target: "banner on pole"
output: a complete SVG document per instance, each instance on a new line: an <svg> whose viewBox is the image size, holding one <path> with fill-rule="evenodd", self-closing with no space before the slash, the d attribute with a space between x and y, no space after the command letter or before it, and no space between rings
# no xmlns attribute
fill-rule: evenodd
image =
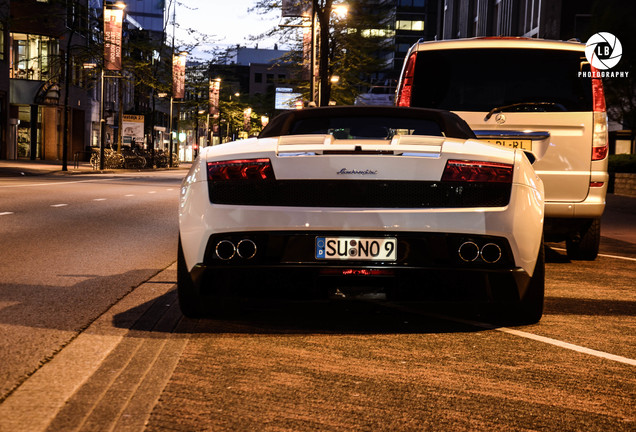
<svg viewBox="0 0 636 432"><path fill-rule="evenodd" d="M117 8L104 8L104 69L106 70L117 71L122 70L122 35L123 17L124 11Z"/></svg>
<svg viewBox="0 0 636 432"><path fill-rule="evenodd" d="M178 55L173 55L173 97L176 99L183 99L185 96L185 81L186 59L187 53L182 53Z"/></svg>
<svg viewBox="0 0 636 432"><path fill-rule="evenodd" d="M209 85L209 115L214 118L218 118L220 113L219 109L220 87L220 80L210 80Z"/></svg>

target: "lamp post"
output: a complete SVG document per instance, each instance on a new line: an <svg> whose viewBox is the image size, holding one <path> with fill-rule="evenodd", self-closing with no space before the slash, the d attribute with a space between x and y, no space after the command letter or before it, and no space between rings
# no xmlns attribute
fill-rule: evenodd
<svg viewBox="0 0 636 432"><path fill-rule="evenodd" d="M317 15L316 8L312 6L311 19L311 53L310 76L310 101L319 106L320 106L319 97L318 95L318 102L316 99L316 58L317 54L316 45L316 31Z"/></svg>
<svg viewBox="0 0 636 432"><path fill-rule="evenodd" d="M185 74L187 51L182 51L177 55L173 55L173 90L171 95L170 108L170 137L169 160L169 167L173 167L173 153L174 149L173 144L172 127L173 107L175 98L183 99L185 96ZM179 115L179 110L177 110L177 115ZM178 119L177 121L177 128L178 126Z"/></svg>
<svg viewBox="0 0 636 432"><path fill-rule="evenodd" d="M172 164L173 142L173 104L174 98L172 94L170 97L169 121L169 153L168 158L169 156L168 166L172 168L173 162Z"/></svg>
<svg viewBox="0 0 636 432"><path fill-rule="evenodd" d="M193 154L193 161L197 157L200 146L200 138L199 119L204 113L205 115L205 110L201 109L202 110L197 110L195 136L196 137L194 149ZM206 126L206 134L205 141L207 141L207 123ZM209 117L209 112L208 114L208 119Z"/></svg>
<svg viewBox="0 0 636 432"><path fill-rule="evenodd" d="M208 141L208 145L213 145L214 125L211 133L209 126L211 115L214 122L217 126L217 130L220 137L220 125L216 122L220 120L220 109L219 105L220 99L220 94L221 78L217 78L209 81L208 108L208 113L206 121L206 138Z"/></svg>
<svg viewBox="0 0 636 432"><path fill-rule="evenodd" d="M123 24L123 14L126 7L125 3L118 1L110 6L120 10L120 14L116 12L113 17L115 28L110 24L107 31L106 12L115 10L111 8L107 8L107 4L103 0L102 7L104 42L104 55L103 64L101 72L100 109L100 170L104 170L105 156L105 139L106 121L104 115L104 90L105 78L122 78L119 76L105 76L105 70L121 70L121 27ZM114 49L110 46L106 49L106 43L107 39L109 45L114 45ZM109 20L111 16L109 12Z"/></svg>

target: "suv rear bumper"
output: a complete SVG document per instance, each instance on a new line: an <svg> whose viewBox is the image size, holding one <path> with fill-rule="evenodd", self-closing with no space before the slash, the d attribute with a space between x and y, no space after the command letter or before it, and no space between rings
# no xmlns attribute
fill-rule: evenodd
<svg viewBox="0 0 636 432"><path fill-rule="evenodd" d="M588 195L584 201L580 202L555 202L545 201L545 214L546 218L600 218L604 211L606 203L606 198L608 177L607 174L605 180L598 180L603 182L603 187L590 187Z"/></svg>

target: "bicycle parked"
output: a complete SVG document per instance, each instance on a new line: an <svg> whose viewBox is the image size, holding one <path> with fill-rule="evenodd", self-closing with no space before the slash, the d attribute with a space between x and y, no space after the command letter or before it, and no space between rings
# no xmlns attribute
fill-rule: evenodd
<svg viewBox="0 0 636 432"><path fill-rule="evenodd" d="M132 148L124 147L122 149L122 154L124 158L124 167L127 169L141 169L146 168L147 162L144 151L136 148L130 149Z"/></svg>
<svg viewBox="0 0 636 432"><path fill-rule="evenodd" d="M109 148L105 148L104 151L104 169L116 169L123 168L125 163L124 156L120 154ZM94 149L90 159L90 163L94 170L100 169L100 149Z"/></svg>
<svg viewBox="0 0 636 432"><path fill-rule="evenodd" d="M140 169L157 167L158 168L165 168L169 167L169 153L162 150L155 150L154 155L154 161L151 152L136 148L123 147L120 154L109 147L103 150L105 159L104 164L104 169ZM94 170L100 169L100 153L99 149L93 149L90 159L90 163ZM178 167L180 162L176 153L172 153L172 167Z"/></svg>

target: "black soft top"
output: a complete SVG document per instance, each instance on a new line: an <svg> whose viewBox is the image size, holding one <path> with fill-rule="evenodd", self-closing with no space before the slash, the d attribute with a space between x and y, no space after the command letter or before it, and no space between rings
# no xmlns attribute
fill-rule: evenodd
<svg viewBox="0 0 636 432"><path fill-rule="evenodd" d="M259 134L259 138L273 137L306 133L326 133L317 126L313 128L306 125L308 124L317 125L336 122L341 125L350 123L352 126L373 128L383 121L412 122L420 121L429 124L435 124L435 128L445 136L450 138L467 139L475 138L474 133L465 121L455 114L444 110L422 108L373 106L331 106L289 111L276 116Z"/></svg>

